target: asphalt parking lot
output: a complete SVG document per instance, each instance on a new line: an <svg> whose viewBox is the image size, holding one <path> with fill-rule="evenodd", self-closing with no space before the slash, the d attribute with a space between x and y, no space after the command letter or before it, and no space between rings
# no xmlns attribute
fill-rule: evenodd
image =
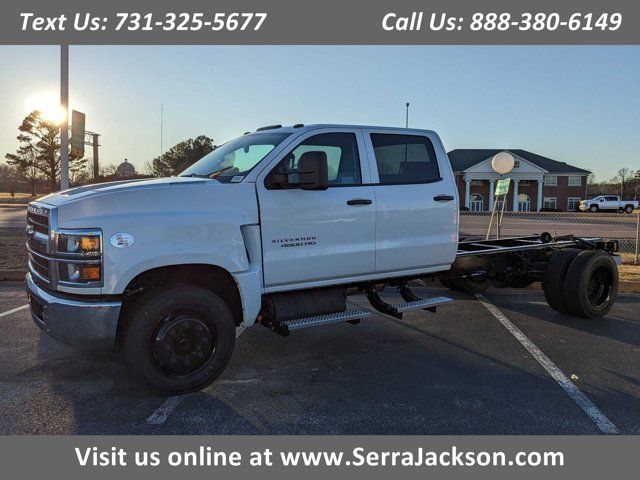
<svg viewBox="0 0 640 480"><path fill-rule="evenodd" d="M237 341L235 353L222 378L204 391L180 397L163 398L150 393L131 381L117 352L86 352L63 346L42 333L32 322L27 309L6 313L25 304L23 286L17 283L0 283L0 408L0 434L484 434L600 434L603 430L574 395L582 395L618 433L640 435L640 294L621 294L614 309L607 318L590 322L557 314L546 305L542 292L535 290L489 290L485 297L516 330L510 331L483 303L471 295L424 289L417 290L423 297L433 293L451 295L456 301L438 308L438 313L412 312L401 321L378 315L357 325L338 324L297 331L285 339L257 325L244 331ZM552 376L544 357L570 382L568 386ZM516 336L519 330L538 352L536 356ZM576 389L572 397L566 389Z"/></svg>

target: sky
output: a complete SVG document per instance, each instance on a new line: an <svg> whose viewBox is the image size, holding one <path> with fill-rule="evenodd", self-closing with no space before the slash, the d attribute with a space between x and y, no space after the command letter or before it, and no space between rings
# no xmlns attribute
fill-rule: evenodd
<svg viewBox="0 0 640 480"><path fill-rule="evenodd" d="M610 179L621 166L640 170L640 46L125 46L70 46L70 107L86 114L86 129L101 134L100 164L118 164L126 158L139 169L160 153L160 111L163 104L163 146L165 151L181 140L207 134L218 145L247 131L269 124L328 123L404 126L406 102L410 102L410 127L432 129L440 134L448 151L457 148L521 148L593 171L597 180ZM59 46L0 46L0 108L0 157L17 149L17 127L37 97L59 98Z"/></svg>

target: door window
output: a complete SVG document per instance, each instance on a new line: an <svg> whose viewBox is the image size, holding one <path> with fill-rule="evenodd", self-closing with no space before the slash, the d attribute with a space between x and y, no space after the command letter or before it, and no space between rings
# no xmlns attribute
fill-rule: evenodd
<svg viewBox="0 0 640 480"><path fill-rule="evenodd" d="M530 199L528 195L526 194L519 194L518 197L519 211L526 212L530 211Z"/></svg>
<svg viewBox="0 0 640 480"><path fill-rule="evenodd" d="M483 211L484 209L484 203L483 198L480 194L476 193L475 193L471 195L470 200L470 210L475 212L476 211Z"/></svg>
<svg viewBox="0 0 640 480"><path fill-rule="evenodd" d="M424 183L436 181L441 179L434 149L430 140L424 136L389 134L370 134L376 160L380 184L391 184Z"/></svg>
<svg viewBox="0 0 640 480"><path fill-rule="evenodd" d="M310 137L303 141L288 154L283 159L274 170L289 169L294 169L298 167L298 163L301 157L310 152L323 152L327 157L329 186L359 185L362 183L359 157L356 136L352 133L337 132L333 133L320 134Z"/></svg>

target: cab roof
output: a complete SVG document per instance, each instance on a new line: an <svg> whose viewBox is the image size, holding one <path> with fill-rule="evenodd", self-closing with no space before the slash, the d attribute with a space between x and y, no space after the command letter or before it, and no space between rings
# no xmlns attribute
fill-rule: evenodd
<svg viewBox="0 0 640 480"><path fill-rule="evenodd" d="M418 131L430 133L436 133L431 130L411 128L382 126L362 125L338 124L311 124L307 125L299 124L289 126L275 125L261 127L253 132L247 132L247 134L257 134L277 132L288 133L312 131L313 130L329 128L371 129L393 131L399 133L413 131L413 132Z"/></svg>

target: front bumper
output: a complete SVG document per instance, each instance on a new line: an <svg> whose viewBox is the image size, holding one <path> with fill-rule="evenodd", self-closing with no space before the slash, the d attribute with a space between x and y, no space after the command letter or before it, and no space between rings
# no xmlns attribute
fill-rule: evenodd
<svg viewBox="0 0 640 480"><path fill-rule="evenodd" d="M115 347L117 326L122 303L118 301L73 300L61 296L53 295L36 285L29 273L26 277L27 290L32 318L37 325L55 339L70 346L92 349L110 349Z"/></svg>

